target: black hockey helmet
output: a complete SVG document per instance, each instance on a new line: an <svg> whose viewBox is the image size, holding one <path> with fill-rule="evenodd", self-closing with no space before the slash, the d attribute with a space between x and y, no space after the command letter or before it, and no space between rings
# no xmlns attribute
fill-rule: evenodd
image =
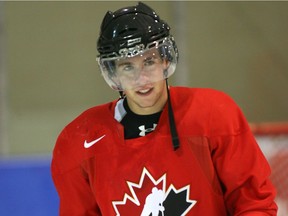
<svg viewBox="0 0 288 216"><path fill-rule="evenodd" d="M155 48L159 51L162 59L169 60L170 64L162 78L165 79L172 75L175 71L178 58L178 51L173 37L170 33L170 26L158 16L155 11L145 4L139 1L138 5L122 8L114 12L108 11L105 16L102 22L99 37L97 43L97 49L99 53L97 58L102 74L109 86L118 91L123 91L126 86L119 80L115 66L115 61L126 58L133 57ZM158 81L160 80L152 79L154 81Z"/></svg>
<svg viewBox="0 0 288 216"><path fill-rule="evenodd" d="M170 28L166 22L160 19L160 18L150 7L140 1L138 4L139 5L122 8L114 12L108 11L105 16L102 22L100 36L97 43L97 49L100 55L115 53L124 48L128 48L134 46L138 44L142 44L146 47L148 43L161 39L170 35Z"/></svg>

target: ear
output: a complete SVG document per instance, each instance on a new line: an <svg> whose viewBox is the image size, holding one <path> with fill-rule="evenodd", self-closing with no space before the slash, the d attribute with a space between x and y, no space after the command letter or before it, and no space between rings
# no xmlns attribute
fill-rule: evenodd
<svg viewBox="0 0 288 216"><path fill-rule="evenodd" d="M166 70L168 69L171 63L171 62L166 59L165 58L162 62L163 69Z"/></svg>

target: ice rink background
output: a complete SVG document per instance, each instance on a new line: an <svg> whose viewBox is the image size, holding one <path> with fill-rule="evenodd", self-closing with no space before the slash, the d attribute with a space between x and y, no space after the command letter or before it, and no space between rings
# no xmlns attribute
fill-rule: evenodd
<svg viewBox="0 0 288 216"><path fill-rule="evenodd" d="M112 91L104 82L100 74L95 60L96 54L95 47L101 21L107 10L113 10L128 5L135 5L136 1L117 2L101 1L0 1L0 215L7 216L27 215L32 216L57 215L58 198L50 176L50 160L55 140L63 127L85 109L118 98L118 94ZM170 80L171 85L182 85L194 87L205 87L219 89L229 94L241 107L249 122L255 123L268 122L280 122L288 120L288 30L287 26L288 14L288 1L258 1L254 2L222 1L149 1L145 3L151 5L171 26L180 52L180 61L175 74ZM260 139L265 143L263 149L268 157L272 157L271 153L277 151L277 145Z"/></svg>

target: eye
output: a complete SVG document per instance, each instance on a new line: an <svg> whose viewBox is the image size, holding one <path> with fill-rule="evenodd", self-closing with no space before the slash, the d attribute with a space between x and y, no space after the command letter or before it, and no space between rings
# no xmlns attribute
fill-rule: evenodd
<svg viewBox="0 0 288 216"><path fill-rule="evenodd" d="M144 65L147 66L151 66L157 63L157 59L153 57L148 57L150 58L146 58L144 62Z"/></svg>
<svg viewBox="0 0 288 216"><path fill-rule="evenodd" d="M133 70L135 68L133 66L129 64L130 65L125 65L122 69L123 71L127 71L128 72Z"/></svg>
<svg viewBox="0 0 288 216"><path fill-rule="evenodd" d="M122 63L124 64L120 64L118 67L118 71L126 72L130 72L134 70L134 66L132 64L128 63Z"/></svg>
<svg viewBox="0 0 288 216"><path fill-rule="evenodd" d="M156 63L155 62L155 61L151 59L150 60L146 60L144 64L146 66L150 66Z"/></svg>

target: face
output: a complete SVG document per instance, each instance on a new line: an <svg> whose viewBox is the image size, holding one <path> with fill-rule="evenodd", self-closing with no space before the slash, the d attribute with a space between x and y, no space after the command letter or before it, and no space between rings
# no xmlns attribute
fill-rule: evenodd
<svg viewBox="0 0 288 216"><path fill-rule="evenodd" d="M127 98L128 105L132 111L138 114L150 114L158 112L162 109L165 104L167 100L166 82L164 78L164 72L167 67L168 63L162 60L157 50L152 49L146 52L141 55L130 58L119 60L116 64L117 72L119 76L121 83L125 83L125 90L124 92Z"/></svg>

